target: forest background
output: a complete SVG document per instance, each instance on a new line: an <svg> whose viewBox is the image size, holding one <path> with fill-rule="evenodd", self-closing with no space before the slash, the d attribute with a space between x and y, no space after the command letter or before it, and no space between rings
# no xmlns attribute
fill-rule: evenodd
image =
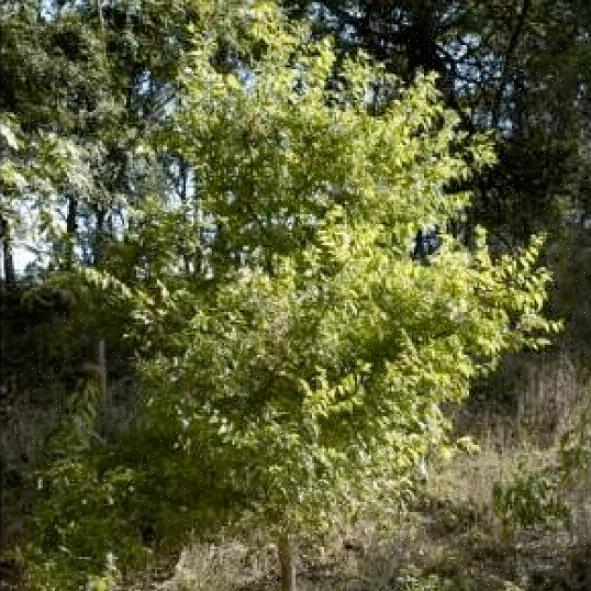
<svg viewBox="0 0 591 591"><path fill-rule="evenodd" d="M302 208L298 195L326 193L347 215L329 218L320 244L335 260L310 255L305 261L325 279L343 256L355 260L357 250L339 251L338 230L359 240L377 211L401 230L395 245L408 244L408 260L427 275L446 248L446 236L477 258L485 242L492 261L518 260L523 267L506 273L539 282L523 289L536 329L554 333L554 324L538 317L543 296L543 316L563 323L560 333L538 351L537 341L497 342L479 324L464 324L458 335L476 334L491 341L493 351L469 350L479 360L466 369L471 392L458 409L463 384L447 381L434 399L442 415L422 414L426 437L413 447L412 483L402 488L396 480L393 524L403 518L405 526L392 529L399 533L348 531L340 520L334 549L344 540L364 556L353 577L360 588L500 588L508 582L525 588L587 588L590 527L587 418L590 332L590 149L591 8L584 1L283 2L280 16L274 3L216 3L196 0L147 0L134 2L3 1L0 6L0 231L2 244L1 400L3 585L14 580L31 588L113 584L122 573L106 557L110 538L117 529L102 513L115 489L134 485L125 470L105 476L113 453L121 466L138 466L138 439L131 446L126 437L162 377L178 371L157 357L177 358L175 347L187 348L182 326L212 293L226 294L211 315L226 334L234 330L248 338L224 313L248 301L254 319L263 293L271 315L282 317L296 279L277 262L297 255L312 240L314 223L331 208L312 200ZM368 195L363 174L368 166L405 167L394 161L400 141L370 123L385 117L393 100L415 115L418 129L449 132L440 144L426 139L409 166L420 197L394 222L369 200L366 209L350 207L348 181L358 182L359 194ZM170 491L158 488L136 492L141 503L130 502L129 561L151 579L163 557L178 556L180 543L202 543L181 527L188 518L178 508L190 504L181 496L164 502ZM320 102L289 108L296 95L263 93L258 103L236 99L259 81L280 79L303 34L310 49L302 62L319 70ZM243 164L232 156L258 145L281 145L280 123L309 148L309 159L289 168L289 183L267 162L278 163L284 152L263 149L248 162L261 174L243 173ZM441 464L442 433L446 419L454 419L454 436L472 436L481 449ZM220 370L201 379L221 383L224 365L246 353L236 345L205 360L195 353L177 379L181 382L211 361ZM148 453L177 434L149 429L141 434L152 485L164 474L168 456ZM318 105L361 103L368 112L340 122L340 135L328 136ZM258 280L226 292L221 287L238 267L281 278L281 290ZM68 509L88 495L95 499L82 533L72 542ZM435 279L422 282L402 308L411 320L426 290L438 287L442 301L457 291ZM347 551L311 561L310 573L322 563L329 588L352 583L338 581L338 567ZM194 523L222 522L208 513L212 498L200 499ZM473 561L448 558L458 552L457 541L480 552ZM176 398L163 401L160 417L169 425ZM500 545L500 558L488 570L478 565ZM434 329L400 320L401 333ZM310 137L296 135L305 106ZM475 371L478 364L503 355L492 371ZM197 86L223 80L218 96ZM530 260L539 252L552 282ZM84 547L82 563L71 556L70 543ZM200 341L201 350L220 351L215 339ZM271 358L269 342L248 349ZM250 201L247 196L281 194L283 199ZM439 168L420 159L421 152L446 163ZM415 368L417 375L433 370L422 357ZM93 473L80 458L101 457ZM252 575L255 584L271 574L264 567ZM400 530L417 530L413 540L399 540ZM455 258L448 269L461 276L465 269ZM357 135L367 144L344 152ZM268 541L263 534L249 543L261 549ZM372 90L360 97L353 92L356 83ZM501 303L522 314L525 304ZM359 352L368 344L361 338L352 342ZM409 549L410 558L400 558L398 545ZM549 555L555 570L539 567ZM284 336L278 323L264 329ZM238 185L245 194L228 198ZM406 518L398 511L402 495Z"/></svg>

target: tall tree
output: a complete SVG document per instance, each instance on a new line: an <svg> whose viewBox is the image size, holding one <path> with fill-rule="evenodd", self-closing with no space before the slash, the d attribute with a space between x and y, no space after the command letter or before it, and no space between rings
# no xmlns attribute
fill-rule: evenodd
<svg viewBox="0 0 591 591"><path fill-rule="evenodd" d="M158 160L141 149L164 124L178 96L178 75L189 47L189 27L200 19L198 6L190 2L145 2L140 7L131 1L104 5L96 2L50 2L29 0L21 3L7 3L0 14L0 50L3 56L1 68L0 112L18 125L25 144L34 144L43 138L47 156L53 166L45 170L46 189L22 185L19 189L17 210L27 208L39 218L32 224L48 247L53 267L68 270L78 259L95 266L104 262L111 243L120 241L126 230L130 212L149 192L166 202L172 185ZM40 153L26 154L29 164L39 161ZM5 235L18 231L16 216Z"/></svg>

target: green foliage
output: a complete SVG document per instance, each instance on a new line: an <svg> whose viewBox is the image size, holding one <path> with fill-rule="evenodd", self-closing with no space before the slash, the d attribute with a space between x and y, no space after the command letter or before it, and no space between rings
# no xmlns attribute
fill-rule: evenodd
<svg viewBox="0 0 591 591"><path fill-rule="evenodd" d="M104 467L104 443L99 432L99 414L104 402L104 393L94 381L90 381L82 391L71 397L69 419L60 426L50 439L46 452L51 459L47 467L37 471L36 478L37 497L35 513L29 525L33 534L32 540L24 549L26 564L26 581L29 588L46 590L74 588L85 581L89 589L110 590L118 577L113 549L117 549L117 557L127 566L142 564L146 552L131 520L130 503L135 493L133 471L124 467ZM114 539L121 539L121 544L114 543Z"/></svg>
<svg viewBox="0 0 591 591"><path fill-rule="evenodd" d="M442 578L435 574L426 575L409 569L409 572L404 572L397 578L396 589L402 591L443 591L446 587L446 581L441 579Z"/></svg>
<svg viewBox="0 0 591 591"><path fill-rule="evenodd" d="M128 520L129 499L133 496L133 482L130 472L124 469L115 469L105 473L99 473L96 466L87 458L80 456L56 460L37 480L41 498L37 503L33 526L36 540L24 549L26 564L26 584L32 589L54 590L71 588L76 589L82 584L96 585L96 589L113 587L107 580L116 578L115 559L111 549L117 549L117 558L128 567L141 565L146 552Z"/></svg>
<svg viewBox="0 0 591 591"><path fill-rule="evenodd" d="M495 514L501 521L505 528L530 527L536 525L547 525L559 522L564 522L568 517L568 510L564 491L556 477L556 471L545 470L547 471L526 471L517 477L509 486L496 483L493 489L493 507Z"/></svg>
<svg viewBox="0 0 591 591"><path fill-rule="evenodd" d="M579 486L585 487L591 467L591 396L586 395L575 408L573 414L574 419L561 438L559 450L560 472L562 482L566 489Z"/></svg>
<svg viewBox="0 0 591 591"><path fill-rule="evenodd" d="M197 200L178 209L149 198L136 206L138 219L117 261L139 261L132 274L114 264L109 273L89 271L84 275L114 298L133 308L127 330L141 346L142 403L136 425L118 445L101 449L101 442L72 430L62 444L81 443L78 453L58 458L47 474L50 489L36 516L43 540L32 571L52 576L73 571L70 582L47 583L45 588L74 587L102 573L108 551L126 566L140 556L138 529L147 524L166 543L179 544L191 533L204 537L227 527L274 536L299 536L328 527L336 519L352 520L370 512L395 511L413 495L422 459L446 445L449 425L441 407L464 400L472 378L490 370L504 351L541 346L558 325L541 317L549 274L535 265L542 242L537 238L515 257L490 258L482 230L473 250L441 231L439 250L421 262L411 255L417 230L436 225L441 228L469 203L470 195L450 190L495 159L485 137L465 138L457 117L443 107L432 76L421 77L408 89L362 55L345 63L340 87L327 84L336 61L331 43L311 41L307 30L285 25L271 3L229 9L229 22L241 21L242 40L253 52L233 52L233 67L220 68L220 40L197 28L172 129L161 130L158 140L178 151L194 169ZM192 276L181 266L174 237L199 234L199 271ZM95 416L84 406L78 414L86 434ZM141 274L139 260L153 240L157 244ZM375 82L392 91L383 97L372 94Z"/></svg>
<svg viewBox="0 0 591 591"><path fill-rule="evenodd" d="M153 154L151 136L163 128L178 87L176 83L186 53L190 48L190 26L209 27L215 3L175 1L123 2L107 7L88 2L26 0L12 7L4 6L0 15L0 42L4 58L0 70L3 83L0 93L0 171L1 215L9 210L12 233L41 247L40 264L51 269L68 270L80 263L98 265L108 253L107 245L122 242L121 233L128 229L128 218L145 194L155 193L165 202L171 184L166 177L167 169Z"/></svg>

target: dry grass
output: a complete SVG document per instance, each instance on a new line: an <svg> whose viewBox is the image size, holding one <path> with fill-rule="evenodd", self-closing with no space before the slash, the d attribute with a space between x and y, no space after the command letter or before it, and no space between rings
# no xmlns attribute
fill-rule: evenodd
<svg viewBox="0 0 591 591"><path fill-rule="evenodd" d="M579 591L591 589L590 553L584 543L591 539L591 519L577 525L576 535L566 527L549 530L542 528L516 529L506 537L491 507L494 483L509 484L525 472L543 470L556 464L559 438L572 419L572 410L579 393L572 379L572 368L559 359L568 375L550 385L539 379L517 403L518 414L490 413L467 418L471 429L462 429L463 433L470 432L479 444L481 450L472 456L460 455L433 468L427 480L424 501L387 532L367 524L326 537L316 545L301 549L299 591L552 591L556 589ZM273 547L255 551L235 543L221 549L197 546L185 551L174 578L165 584L168 591L189 591L207 589L214 591L258 591L278 589L277 559ZM561 384L569 389L562 400L557 389ZM581 515L591 515L588 507L579 507ZM543 396L550 396L553 403L545 406ZM589 503L588 492L583 502Z"/></svg>

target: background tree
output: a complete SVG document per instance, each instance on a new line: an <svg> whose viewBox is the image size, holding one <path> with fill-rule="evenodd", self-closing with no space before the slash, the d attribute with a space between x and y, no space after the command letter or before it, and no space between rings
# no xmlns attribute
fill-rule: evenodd
<svg viewBox="0 0 591 591"><path fill-rule="evenodd" d="M177 77L188 46L190 24L206 25L209 3L178 2L106 3L29 1L0 3L0 227L3 268L0 278L2 312L0 414L2 418L2 453L6 487L0 487L8 503L1 516L3 531L19 530L19 517L26 508L34 481L29 472L48 454L47 437L72 411L71 398L77 398L95 376L87 367L97 363L100 344L105 348L109 387L122 393L110 402L128 408L133 405L133 347L121 338L128 309L108 307L71 272L82 266L122 270L125 279L142 282L149 278L151 266L159 264L158 241L149 244L154 232L149 210L172 201L182 166L164 145L154 149L154 135L162 128L178 96ZM116 411L103 418L101 430L114 431L109 423ZM22 259L32 254L35 260L23 271ZM178 236L173 237L180 254L185 247Z"/></svg>
<svg viewBox="0 0 591 591"><path fill-rule="evenodd" d="M583 139L579 133L585 125L588 99L585 64L589 56L586 33L590 20L587 6L579 2L550 3L535 0L512 3L492 1L474 3L443 0L396 1L388 0L383 2L349 2L293 3L283 3L297 14L307 14L319 31L336 31L343 53L364 48L391 71L411 81L418 71L439 73L439 86L448 105L459 112L466 130L491 129L499 132L501 154L498 165L476 179L475 221L484 224L510 244L521 244L533 229L552 225L556 221L557 207L567 195L572 205L577 202L587 183L580 173Z"/></svg>

